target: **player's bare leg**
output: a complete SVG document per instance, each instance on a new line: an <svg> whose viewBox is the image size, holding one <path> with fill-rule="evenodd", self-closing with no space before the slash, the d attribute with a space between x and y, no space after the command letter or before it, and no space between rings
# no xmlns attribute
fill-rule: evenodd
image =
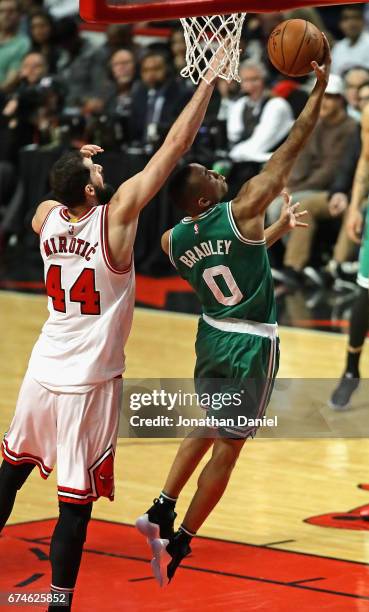
<svg viewBox="0 0 369 612"><path fill-rule="evenodd" d="M136 525L141 534L147 537L149 544L155 539L159 538L167 540L174 535L174 530L173 526L176 515L174 511L176 502L179 495L185 485L195 470L201 460L214 441L211 430L206 429L196 432L195 436L191 434L183 440L178 450L162 491L158 498L155 499L153 504L146 513L137 519Z"/></svg>
<svg viewBox="0 0 369 612"><path fill-rule="evenodd" d="M214 441L212 456L200 474L198 481L198 487L189 507L182 524L177 532L170 539L168 545L166 540L156 538L152 543L154 558L151 563L156 578L161 586L165 586L172 578L181 561L191 552L190 543L194 536L221 498L226 488L235 465L245 440L220 438Z"/></svg>
<svg viewBox="0 0 369 612"><path fill-rule="evenodd" d="M183 440L178 450L164 486L163 491L172 497L177 498L190 477L205 454L214 442L214 437L211 437L210 430L206 430L204 433L200 432L195 435L192 434Z"/></svg>
<svg viewBox="0 0 369 612"><path fill-rule="evenodd" d="M190 532L195 534L204 522L223 495L228 483L234 467L236 463L245 441L244 439L234 439L220 438L215 441L211 458L202 471L198 480L198 487L182 523L185 528Z"/></svg>

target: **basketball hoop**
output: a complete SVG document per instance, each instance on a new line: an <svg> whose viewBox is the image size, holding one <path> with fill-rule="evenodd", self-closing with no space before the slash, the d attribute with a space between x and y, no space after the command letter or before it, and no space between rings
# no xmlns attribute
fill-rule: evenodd
<svg viewBox="0 0 369 612"><path fill-rule="evenodd" d="M240 81L238 70L240 58L240 41L246 13L235 13L227 15L220 15L197 17L182 18L181 23L183 27L187 50L186 55L186 66L180 73L185 78L189 78L197 85L201 78L210 84L216 77L221 78L229 82L233 80ZM213 62L218 54L220 62ZM209 71L211 76L209 80Z"/></svg>
<svg viewBox="0 0 369 612"><path fill-rule="evenodd" d="M262 0L214 0L79 0L81 17L89 22L108 23L132 23L144 21L167 20L203 15L216 15L241 11L247 11L253 13L264 13L284 11L307 6L327 6L339 4L353 4L361 2L361 0Z"/></svg>

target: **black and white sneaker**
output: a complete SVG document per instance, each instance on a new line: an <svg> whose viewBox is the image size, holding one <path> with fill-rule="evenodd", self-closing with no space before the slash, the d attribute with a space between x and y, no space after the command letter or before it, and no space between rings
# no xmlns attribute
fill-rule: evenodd
<svg viewBox="0 0 369 612"><path fill-rule="evenodd" d="M150 509L136 520L136 527L140 533L146 537L149 544L152 545L152 542L156 539L160 539L168 541L174 534L174 522L177 515L171 507L161 499L155 498L153 504Z"/></svg>
<svg viewBox="0 0 369 612"><path fill-rule="evenodd" d="M357 389L360 383L360 378L356 378L350 373L346 372L342 377L340 381L338 386L332 394L329 403L330 406L333 410L340 411L348 410L350 407L350 401L353 394Z"/></svg>
<svg viewBox="0 0 369 612"><path fill-rule="evenodd" d="M151 562L151 566L155 577L160 586L163 587L167 586L173 577L182 560L192 553L191 549L189 545L182 537L181 531L177 531L170 540L156 539L153 541L151 546L154 554L154 557Z"/></svg>

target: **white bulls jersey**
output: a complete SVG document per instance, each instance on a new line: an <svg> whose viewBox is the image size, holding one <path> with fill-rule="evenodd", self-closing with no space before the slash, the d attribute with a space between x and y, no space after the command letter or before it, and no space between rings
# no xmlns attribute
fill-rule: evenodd
<svg viewBox="0 0 369 612"><path fill-rule="evenodd" d="M51 210L45 220L40 232L40 249L44 264L46 289L48 296L49 317L33 350L29 364L28 372L33 379L52 391L78 393L86 392L93 387L122 374L124 370L124 347L130 331L133 315L135 286L133 265L125 271L117 271L110 261L108 247L108 205L94 207L75 223L69 219L66 207L60 205Z"/></svg>

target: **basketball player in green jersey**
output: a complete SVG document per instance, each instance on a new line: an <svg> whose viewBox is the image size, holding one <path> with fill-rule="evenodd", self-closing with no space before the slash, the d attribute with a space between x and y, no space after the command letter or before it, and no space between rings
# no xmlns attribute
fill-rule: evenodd
<svg viewBox="0 0 369 612"><path fill-rule="evenodd" d="M347 231L351 240L357 244L361 244L359 260L359 271L357 279L359 290L352 309L351 314L345 370L337 387L332 394L329 404L336 411L349 409L352 395L360 385L360 378L359 363L369 326L369 216L367 211L364 229L364 216L361 209L363 202L368 195L369 181L369 103L363 109L361 124L362 148L356 171L353 185L351 202L348 210L347 225Z"/></svg>
<svg viewBox="0 0 369 612"><path fill-rule="evenodd" d="M195 383L198 394L206 390L210 381L217 379L224 393L233 389L253 387L246 403L246 416L261 418L266 410L278 364L278 343L273 283L267 255L264 220L267 207L286 185L295 160L307 141L317 122L321 104L328 80L331 60L329 46L325 38L325 55L323 65L312 64L317 81L304 109L295 123L287 139L273 155L261 173L247 182L233 201L226 202L227 185L223 177L195 163L179 171L170 183L173 199L189 216L162 237L162 246L181 276L190 282L202 304L203 314L200 319L196 343ZM191 436L182 442L161 494L152 507L136 521L137 529L147 537L153 552L152 569L160 585L164 587L173 576L182 559L190 553L190 541L223 495L234 466L246 439L256 433L256 427L239 427L232 425L206 431L201 437ZM179 530L174 534L175 504L179 494L205 453L213 445L212 455L199 476L197 489ZM278 230L272 227L267 234L270 243Z"/></svg>

